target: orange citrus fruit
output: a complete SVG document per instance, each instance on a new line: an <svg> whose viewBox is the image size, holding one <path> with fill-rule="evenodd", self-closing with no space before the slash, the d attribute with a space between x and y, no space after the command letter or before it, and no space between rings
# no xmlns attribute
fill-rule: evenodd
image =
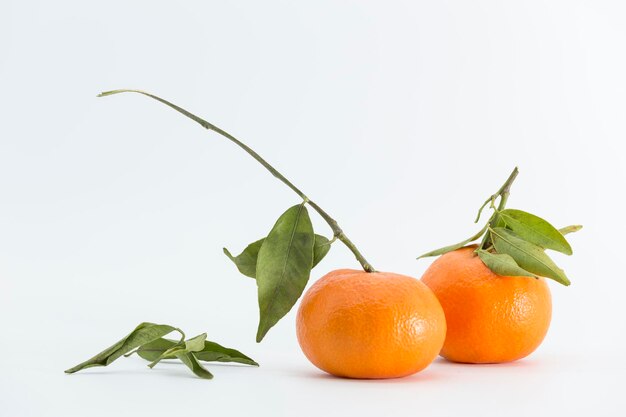
<svg viewBox="0 0 626 417"><path fill-rule="evenodd" d="M357 270L343 269L330 272L315 283L304 295L297 314L297 334L300 345L307 358L320 369L336 376L355 378L394 378L410 375L423 369L435 359L441 348L445 338L446 326L444 313L437 299L427 286L415 278L392 273L377 272L369 273Z"/></svg>
<svg viewBox="0 0 626 417"><path fill-rule="evenodd" d="M499 276L491 271L474 252L475 246L469 246L443 255L432 263L421 279L436 295L444 309L447 325L446 339L440 354L448 360L467 363L496 363L512 361L526 357L538 347L546 335L551 319L551 295L547 284L543 278Z"/></svg>

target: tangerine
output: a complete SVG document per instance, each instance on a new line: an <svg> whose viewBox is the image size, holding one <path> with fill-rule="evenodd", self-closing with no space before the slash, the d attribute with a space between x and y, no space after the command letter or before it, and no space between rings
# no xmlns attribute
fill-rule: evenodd
<svg viewBox="0 0 626 417"><path fill-rule="evenodd" d="M435 294L439 300L445 313L447 325L447 335L440 355L451 361L467 363L496 363L514 361L525 357L534 351L542 342L548 330L551 319L551 297L549 287L543 278L500 276L491 271L474 252L476 246L468 246L443 255L433 262L423 275L422 280Z"/></svg>
<svg viewBox="0 0 626 417"><path fill-rule="evenodd" d="M342 269L330 272L315 283L304 295L297 314L297 337L304 354L318 368L336 376L367 379L390 378L408 376L425 368L435 359L445 340L446 325L444 313L437 299L430 289L417 279L399 274Z"/></svg>

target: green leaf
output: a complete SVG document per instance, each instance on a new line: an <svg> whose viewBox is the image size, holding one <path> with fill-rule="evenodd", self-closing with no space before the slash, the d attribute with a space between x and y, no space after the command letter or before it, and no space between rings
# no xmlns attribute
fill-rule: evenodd
<svg viewBox="0 0 626 417"><path fill-rule="evenodd" d="M323 236L315 234L314 248L313 253L313 264L312 268L314 268L327 254L331 248L331 244L330 240Z"/></svg>
<svg viewBox="0 0 626 417"><path fill-rule="evenodd" d="M479 232L467 239L459 243L437 249L426 253L418 257L417 259L422 259L420 258L442 255L449 252L459 249L476 240L480 238L484 234L488 227L487 223Z"/></svg>
<svg viewBox="0 0 626 417"><path fill-rule="evenodd" d="M253 278L256 278L256 266L258 253L265 239L265 237L248 245L241 254L235 257L224 247L223 250L227 257L231 259L241 273L246 276Z"/></svg>
<svg viewBox="0 0 626 417"><path fill-rule="evenodd" d="M562 235L566 235L568 234L577 232L583 228L583 226L581 225L571 225L562 228L558 230Z"/></svg>
<svg viewBox="0 0 626 417"><path fill-rule="evenodd" d="M214 362L232 362L256 366L260 366L254 360L237 350L222 346L217 343L205 340L203 349L194 353L194 355L199 361ZM152 362L162 355L162 353L176 345L179 342L169 339L161 338L143 346L138 349L137 354L144 359ZM162 359L175 359L175 355L170 355Z"/></svg>
<svg viewBox="0 0 626 417"><path fill-rule="evenodd" d="M227 248L222 248L226 256L233 261L238 269L242 274L251 278L256 278L256 265L259 251L265 239L265 237L248 245L241 254L237 256L233 256ZM329 251L331 246L330 240L321 235L315 234L313 268L326 256Z"/></svg>
<svg viewBox="0 0 626 417"><path fill-rule="evenodd" d="M168 357L176 356L177 358L181 354L195 352L202 350L204 347L204 343L207 337L207 333L204 333L199 335L181 342L176 343L175 345L166 350L159 356L148 365L151 369L156 365L162 360Z"/></svg>
<svg viewBox="0 0 626 417"><path fill-rule="evenodd" d="M65 371L67 373L73 373L88 368L98 366L107 366L120 357L136 348L158 339L178 329L171 326L144 322L139 325L130 333L122 339L110 347L99 353L93 357Z"/></svg>
<svg viewBox="0 0 626 417"><path fill-rule="evenodd" d="M259 366L259 364L251 358L245 355L239 351L231 348L227 348L214 342L206 341L204 348L200 351L195 353L196 358L199 360L209 362L232 362L255 366Z"/></svg>
<svg viewBox="0 0 626 417"><path fill-rule="evenodd" d="M551 249L568 255L572 255L572 248L564 237L562 233L545 220L535 215L521 210L513 209L506 209L499 212L499 216L503 219L509 229L513 230L519 237L544 249Z"/></svg>
<svg viewBox="0 0 626 417"><path fill-rule="evenodd" d="M192 338L185 341L185 350L189 352L196 352L201 351L204 347L207 336L207 335L208 334L204 333L193 338Z"/></svg>
<svg viewBox="0 0 626 417"><path fill-rule="evenodd" d="M566 276L563 270L558 267L540 247L524 240L519 237L511 231L501 227L498 227L490 230L496 251L501 254L507 254L511 256L520 267L534 274L552 279L564 285L570 285L570 281Z"/></svg>
<svg viewBox="0 0 626 417"><path fill-rule="evenodd" d="M193 353L187 352L181 352L175 356L182 361L195 375L201 378L206 379L212 379L213 375L200 364L196 358Z"/></svg>
<svg viewBox="0 0 626 417"><path fill-rule="evenodd" d="M148 361L153 362L158 358L167 350L173 347L178 344L178 342L170 339L161 338L146 344L142 346L137 350L137 354L142 358ZM175 355L165 357L162 359L175 359Z"/></svg>
<svg viewBox="0 0 626 417"><path fill-rule="evenodd" d="M525 276L537 278L537 276L521 268L510 255L504 253L500 254L495 254L482 250L478 250L477 253L479 257L486 266L497 275L504 276Z"/></svg>
<svg viewBox="0 0 626 417"><path fill-rule="evenodd" d="M288 313L301 295L308 281L313 264L314 232L306 207L302 204L291 207L281 215L263 243L259 251L256 270L260 319L256 339L259 343L271 328L284 316Z"/></svg>

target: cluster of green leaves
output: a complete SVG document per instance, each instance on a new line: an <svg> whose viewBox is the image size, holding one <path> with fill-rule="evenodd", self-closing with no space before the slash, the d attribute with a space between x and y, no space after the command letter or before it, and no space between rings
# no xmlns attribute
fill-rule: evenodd
<svg viewBox="0 0 626 417"><path fill-rule="evenodd" d="M518 209L496 209L491 203L494 212L486 225L477 233L464 241L429 252L419 257L438 256L465 246L482 237L482 241L476 251L482 262L496 274L504 276L513 276L544 277L552 279L564 285L570 285L570 281L565 274L546 253L546 248L568 255L573 253L572 248L564 235L580 230L583 226L577 225L569 226L561 229L557 229L545 220L533 214Z"/></svg>
<svg viewBox="0 0 626 417"><path fill-rule="evenodd" d="M177 359L184 363L197 377L212 380L213 376L199 361L212 362L232 362L255 366L259 366L257 362L237 350L224 347L214 342L208 341L206 333L185 340L185 335L180 329L167 325L145 322L138 325L133 331L116 343L89 359L65 371L70 374L87 368L99 366L107 366L122 356L128 357L134 353L151 362L148 367L152 368L163 359ZM182 335L179 341L164 338L167 334L178 331Z"/></svg>
<svg viewBox="0 0 626 417"><path fill-rule="evenodd" d="M240 255L234 256L224 247L224 252L234 263L241 273L256 280L258 291L258 300L260 316L256 339L259 343L274 325L289 312L301 295L309 279L311 270L321 261L328 252L332 242L323 236L315 234L305 203L290 208L281 215L267 236L248 245Z"/></svg>

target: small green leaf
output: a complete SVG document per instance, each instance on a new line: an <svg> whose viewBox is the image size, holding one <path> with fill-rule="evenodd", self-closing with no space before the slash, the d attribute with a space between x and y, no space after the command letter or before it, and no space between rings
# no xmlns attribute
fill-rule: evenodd
<svg viewBox="0 0 626 417"><path fill-rule="evenodd" d="M314 233L307 209L303 203L292 207L281 215L263 243L259 251L256 272L260 318L256 339L259 343L271 328L284 316L288 313L301 295L308 281L313 264Z"/></svg>
<svg viewBox="0 0 626 417"><path fill-rule="evenodd" d="M196 352L201 351L204 347L207 336L207 335L208 334L204 333L192 338L185 341L185 350L189 352Z"/></svg>
<svg viewBox="0 0 626 417"><path fill-rule="evenodd" d="M327 254L331 248L331 244L330 240L323 236L315 234L314 248L313 255L313 264L312 268L314 268Z"/></svg>
<svg viewBox="0 0 626 417"><path fill-rule="evenodd" d="M519 237L544 249L551 249L568 255L572 255L572 248L564 237L562 233L545 220L535 215L521 210L513 209L506 209L499 212L499 216L503 219L509 229L513 230Z"/></svg>
<svg viewBox="0 0 626 417"><path fill-rule="evenodd" d="M151 369L163 359L174 356L178 357L180 353L181 354L195 352L202 350L204 347L204 343L207 337L207 333L204 333L199 335L181 342L176 343L175 345L166 350L159 356L148 365Z"/></svg>
<svg viewBox="0 0 626 417"><path fill-rule="evenodd" d="M422 259L420 258L442 255L449 252L459 249L476 240L480 238L484 234L488 227L488 223L477 233L471 237L463 241L456 244L440 248L424 254L418 257L417 259Z"/></svg>
<svg viewBox="0 0 626 417"><path fill-rule="evenodd" d="M583 226L581 225L571 225L562 228L558 230L562 235L566 235L568 234L577 232L583 228Z"/></svg>
<svg viewBox="0 0 626 417"><path fill-rule="evenodd" d="M245 355L239 351L231 348L227 348L214 342L206 341L203 349L195 353L196 358L199 360L209 362L233 362L255 366L259 366L259 364L251 358Z"/></svg>
<svg viewBox="0 0 626 417"><path fill-rule="evenodd" d="M524 240L519 237L511 231L501 227L490 229L496 251L501 254L507 254L511 256L520 267L534 274L552 279L564 285L570 285L570 281L566 276L563 270L558 267L540 247Z"/></svg>
<svg viewBox="0 0 626 417"><path fill-rule="evenodd" d="M192 352L181 352L175 356L182 361L195 375L201 378L206 379L212 379L213 375L200 364Z"/></svg>
<svg viewBox="0 0 626 417"><path fill-rule="evenodd" d="M235 257L225 248L223 248L224 253L233 261L240 272L244 275L252 278L256 278L256 266L258 253L265 239L265 237L248 245L241 254Z"/></svg>
<svg viewBox="0 0 626 417"><path fill-rule="evenodd" d="M481 250L476 250L478 256L487 267L496 274L502 276L524 276L537 278L537 276L521 268L510 255L504 253L502 254L496 254Z"/></svg>
<svg viewBox="0 0 626 417"><path fill-rule="evenodd" d="M178 342L170 339L161 338L146 344L142 346L137 350L137 354L142 358L148 361L153 362L158 358L166 351L174 346L178 344ZM165 356L163 359L175 359L175 356Z"/></svg>
<svg viewBox="0 0 626 417"><path fill-rule="evenodd" d="M214 362L232 362L256 366L260 366L254 360L237 350L222 346L217 343L205 340L203 349L194 353L194 355L199 361ZM174 346L179 342L169 339L161 338L143 346L138 349L137 354L144 359L151 362L155 360L163 354L167 350ZM166 356L162 359L175 359L174 355L170 356Z"/></svg>
<svg viewBox="0 0 626 417"><path fill-rule="evenodd" d="M168 334L178 329L171 326L144 322L137 326L132 332L116 343L88 360L65 371L67 373L73 373L90 367L101 366L107 366L120 357L136 348L163 337Z"/></svg>
<svg viewBox="0 0 626 417"><path fill-rule="evenodd" d="M151 368L155 367L162 359L173 357L177 357L177 354L185 352L184 342L179 342L167 350L163 352L151 362L151 363L147 365Z"/></svg>
<svg viewBox="0 0 626 417"><path fill-rule="evenodd" d="M227 248L222 248L227 257L233 261L238 269L242 274L251 278L256 278L256 265L259 251L265 239L265 237L248 245L241 254L237 256L233 256ZM321 235L315 234L314 254L313 267L315 267L326 255L329 251L331 246L330 240Z"/></svg>

